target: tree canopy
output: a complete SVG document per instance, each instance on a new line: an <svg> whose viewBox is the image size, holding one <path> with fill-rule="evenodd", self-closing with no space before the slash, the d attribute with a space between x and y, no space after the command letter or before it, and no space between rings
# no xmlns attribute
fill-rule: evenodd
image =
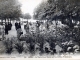
<svg viewBox="0 0 80 60"><path fill-rule="evenodd" d="M28 13L27 13L23 15L23 18L29 20L27 19L31 19L31 15Z"/></svg>
<svg viewBox="0 0 80 60"><path fill-rule="evenodd" d="M8 19L8 18L12 19L19 18L21 14L20 3L16 0L0 0L0 18L3 19Z"/></svg>
<svg viewBox="0 0 80 60"><path fill-rule="evenodd" d="M80 0L47 0L47 2L43 2L35 10L34 12L34 17L35 19L43 20L44 19L44 20L51 20L51 21L57 19L57 20L60 19L61 21L65 21L66 20L66 21L68 20L69 21L68 23L70 23L67 25L72 24L72 20L74 20L74 21L79 21L80 18ZM67 19L67 20L66 19Z"/></svg>

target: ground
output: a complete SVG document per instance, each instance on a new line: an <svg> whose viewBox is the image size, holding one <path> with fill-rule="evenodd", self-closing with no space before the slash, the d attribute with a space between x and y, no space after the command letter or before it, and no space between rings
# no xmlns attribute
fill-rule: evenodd
<svg viewBox="0 0 80 60"><path fill-rule="evenodd" d="M15 25L13 23L12 28L11 30L10 30L8 35L6 35L6 38L15 37L17 37L17 32L15 28ZM24 35L26 33L24 29L24 25L21 25L21 27Z"/></svg>
<svg viewBox="0 0 80 60"><path fill-rule="evenodd" d="M13 23L12 28L11 30L10 30L8 35L5 35L6 39L9 38L13 37L17 37L17 32L15 28L15 25ZM5 52L5 47L2 41L0 41L0 54ZM24 25L21 25L21 27L24 35L26 33L24 29Z"/></svg>

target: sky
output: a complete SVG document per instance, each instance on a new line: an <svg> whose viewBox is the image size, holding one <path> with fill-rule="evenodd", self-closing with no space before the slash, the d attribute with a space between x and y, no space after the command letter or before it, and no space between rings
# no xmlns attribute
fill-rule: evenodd
<svg viewBox="0 0 80 60"><path fill-rule="evenodd" d="M20 0L18 1L22 4L21 9L23 13L23 14L28 13L30 13L30 15L33 15L33 12L34 10L37 6L38 5L44 0Z"/></svg>

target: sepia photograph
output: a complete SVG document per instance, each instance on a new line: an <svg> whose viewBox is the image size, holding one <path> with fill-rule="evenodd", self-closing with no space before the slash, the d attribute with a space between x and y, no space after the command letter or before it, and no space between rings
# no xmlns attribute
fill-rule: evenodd
<svg viewBox="0 0 80 60"><path fill-rule="evenodd" d="M16 57L22 58L20 57L27 58L76 58L76 55L78 59L79 58L80 50L80 0L0 0L0 58L18 58Z"/></svg>

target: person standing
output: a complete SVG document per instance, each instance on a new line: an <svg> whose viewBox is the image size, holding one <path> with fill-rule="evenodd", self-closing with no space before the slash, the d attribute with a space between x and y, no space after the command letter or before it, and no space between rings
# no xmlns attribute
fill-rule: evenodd
<svg viewBox="0 0 80 60"><path fill-rule="evenodd" d="M36 21L36 32L39 33L40 31L39 32L40 22L38 21Z"/></svg>
<svg viewBox="0 0 80 60"><path fill-rule="evenodd" d="M11 30L12 26L11 22L8 22L8 25L9 29L7 30Z"/></svg>
<svg viewBox="0 0 80 60"><path fill-rule="evenodd" d="M21 30L21 25L19 21L18 25L18 29L19 27Z"/></svg>
<svg viewBox="0 0 80 60"><path fill-rule="evenodd" d="M18 23L16 21L15 25L16 31L18 28Z"/></svg>
<svg viewBox="0 0 80 60"><path fill-rule="evenodd" d="M8 30L9 28L7 22L5 25L5 34L8 34Z"/></svg>

